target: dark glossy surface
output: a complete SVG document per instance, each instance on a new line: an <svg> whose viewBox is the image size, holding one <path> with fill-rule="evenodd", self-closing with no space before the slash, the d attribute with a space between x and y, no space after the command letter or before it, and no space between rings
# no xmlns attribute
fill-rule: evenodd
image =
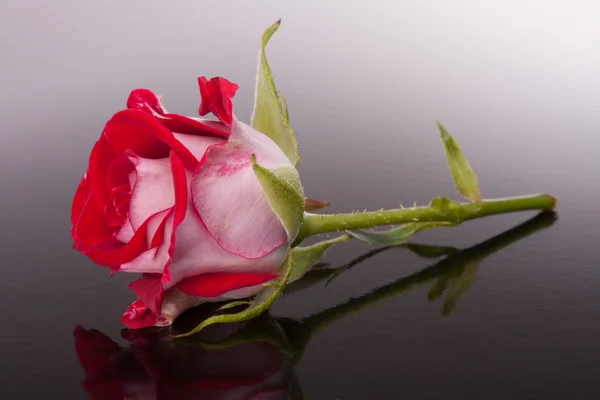
<svg viewBox="0 0 600 400"><path fill-rule="evenodd" d="M195 77L222 75L241 85L235 104L237 117L248 122L252 107L257 49L261 31L280 16L284 23L267 51L278 85L286 95L301 148L301 177L309 195L330 200L332 212L423 203L438 195L455 195L434 121L439 118L456 137L479 176L483 196L489 198L547 191L559 197L558 220L545 215L501 237L495 236L534 217L535 212L500 216L416 236L413 242L471 250L448 255L446 261L420 258L406 248L386 249L345 271L325 286L328 276L313 275L320 283L284 297L272 310L297 353L272 384L310 399L533 399L596 398L600 393L600 229L598 205L600 194L600 53L598 49L600 7L592 2L495 1L317 2L279 2L161 1L43 2L7 0L0 11L1 99L0 193L2 274L0 282L0 397L8 399L85 399L84 373L75 353L73 331L76 325L99 330L125 348L119 317L134 297L126 286L133 276L113 276L70 249L69 214L72 195L105 120L122 107L131 88L147 87L163 95L168 110L194 116L199 100ZM255 356L234 352L211 357L223 379L245 376L239 361ZM324 261L338 268L374 249L352 242L333 249ZM136 371L140 363L126 354L120 383ZM198 354L184 352L186 365L213 365ZM445 298L428 300L446 286ZM177 363L176 350L161 357ZM227 392L231 398L244 398L247 392ZM172 368L172 379L184 379Z"/></svg>

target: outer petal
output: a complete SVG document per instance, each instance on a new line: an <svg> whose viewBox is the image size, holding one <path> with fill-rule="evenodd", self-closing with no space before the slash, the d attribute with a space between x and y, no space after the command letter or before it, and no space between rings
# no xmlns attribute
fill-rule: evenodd
<svg viewBox="0 0 600 400"><path fill-rule="evenodd" d="M168 113L161 103L161 97L156 95L151 91L147 89L134 89L131 93L127 101L127 107L130 109L136 109L147 113L155 117L166 127L173 132L196 136L217 135L226 138L230 136L230 128L220 122L193 118L176 114Z"/></svg>
<svg viewBox="0 0 600 400"><path fill-rule="evenodd" d="M77 222L82 211L86 201L90 194L89 191L89 186L87 180L87 170L79 184L76 190L73 201L72 206L71 215L71 219L72 227L74 228ZM74 233L74 229L71 229L72 233Z"/></svg>
<svg viewBox="0 0 600 400"><path fill-rule="evenodd" d="M207 229L219 244L228 251L248 259L260 258L287 241L286 232L278 217L269 204L263 189L253 171L250 159L253 154L259 163L268 168L276 168L280 166L292 166L276 144L267 137L234 119L233 124L232 137L228 143L210 147L204 162L193 179L191 186L193 203Z"/></svg>
<svg viewBox="0 0 600 400"><path fill-rule="evenodd" d="M96 143L93 148L90 155L88 180L90 184L91 190L98 204L99 209L103 209L107 202L112 188L107 185L107 168L116 156L109 143L103 135Z"/></svg>
<svg viewBox="0 0 600 400"><path fill-rule="evenodd" d="M75 247L82 252L99 245L108 240L112 239L112 230L107 224L104 218L103 211L99 208L98 203L92 194L86 200L77 222L72 231L72 235L75 240Z"/></svg>
<svg viewBox="0 0 600 400"><path fill-rule="evenodd" d="M287 243L283 244L263 257L256 259L248 259L238 256L223 249L209 233L199 217L190 198L188 196L187 212L185 218L177 229L177 238L169 269L171 276L171 286L184 279L206 273L224 272L231 273L275 273L286 257L288 248Z"/></svg>

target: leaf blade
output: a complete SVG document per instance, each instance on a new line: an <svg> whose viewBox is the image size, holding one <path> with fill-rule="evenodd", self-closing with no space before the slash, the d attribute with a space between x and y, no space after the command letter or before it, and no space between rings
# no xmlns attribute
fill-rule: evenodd
<svg viewBox="0 0 600 400"><path fill-rule="evenodd" d="M304 276L325 254L333 245L351 240L350 235L343 235L336 238L319 242L310 246L302 247L296 247L292 249L293 257L292 273L290 277L289 283L296 281Z"/></svg>
<svg viewBox="0 0 600 400"><path fill-rule="evenodd" d="M473 202L479 202L482 200L477 177L475 173L455 140L443 124L437 122L450 170L455 184L463 197Z"/></svg>
<svg viewBox="0 0 600 400"><path fill-rule="evenodd" d="M279 20L264 31L262 38L260 51L256 85L254 109L251 120L252 127L262 133L271 138L283 151L295 167L298 163L299 159L298 145L293 131L290 125L286 99L279 92L276 88L269 64L266 57L265 49L274 33L278 30L281 20Z"/></svg>
<svg viewBox="0 0 600 400"><path fill-rule="evenodd" d="M441 227L447 227L455 224L448 222L420 222L416 223L409 223L384 231L355 230L346 232L353 237L371 245L390 246L395 246L404 243L413 235L423 230Z"/></svg>

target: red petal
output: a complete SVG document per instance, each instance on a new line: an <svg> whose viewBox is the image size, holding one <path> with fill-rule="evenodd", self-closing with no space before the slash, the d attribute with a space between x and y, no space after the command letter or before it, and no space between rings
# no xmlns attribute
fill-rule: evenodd
<svg viewBox="0 0 600 400"><path fill-rule="evenodd" d="M108 201L105 208L105 218L108 225L115 228L120 228L125 221L127 215L125 211L128 209L130 199L129 184L116 187L112 190Z"/></svg>
<svg viewBox="0 0 600 400"><path fill-rule="evenodd" d="M164 293L160 277L156 276L147 275L130 283L129 287L135 292L139 300L143 302L151 311L158 315L160 314L160 310Z"/></svg>
<svg viewBox="0 0 600 400"><path fill-rule="evenodd" d="M156 159L168 157L170 150L173 149L184 162L192 169L197 165L198 161L188 149L174 137L172 131L167 128L151 115L139 110L131 109L118 112L107 124L104 131L104 135L110 143L114 151L118 154L124 154L127 150L131 150L138 156L143 158Z"/></svg>
<svg viewBox="0 0 600 400"><path fill-rule="evenodd" d="M176 240L176 230L185 217L187 206L187 200L188 196L187 191L187 179L184 165L174 152L171 152L170 156L173 178L175 198L175 202L173 210L174 214L174 219L171 236L171 241L169 249L169 261L165 267L162 278L163 282L170 282L170 262L172 258Z"/></svg>
<svg viewBox="0 0 600 400"><path fill-rule="evenodd" d="M72 234L74 234L74 229L77 222L82 211L86 201L89 196L89 186L87 183L87 170L79 184L76 190L73 201L72 206L71 214Z"/></svg>
<svg viewBox="0 0 600 400"><path fill-rule="evenodd" d="M121 318L121 322L127 326L132 329L139 329L148 327L159 326L159 317L154 313L140 300L138 300L130 305L126 311Z"/></svg>
<svg viewBox="0 0 600 400"><path fill-rule="evenodd" d="M126 152L126 153L112 160L110 164L106 165L105 166L107 177L107 186L111 189L119 186L126 185L129 187L130 183L129 176L131 172L135 171L135 166L130 159L132 152Z"/></svg>
<svg viewBox="0 0 600 400"><path fill-rule="evenodd" d="M75 241L75 247L79 250L83 252L104 242L112 238L112 230L105 221L103 212L99 208L97 202L92 194L87 198L78 220L73 230L73 237Z"/></svg>
<svg viewBox="0 0 600 400"><path fill-rule="evenodd" d="M152 248L159 247L164 241L165 230L166 224L170 217L173 212L173 208L166 213L163 219L155 232L153 237L151 241L150 248Z"/></svg>
<svg viewBox="0 0 600 400"><path fill-rule="evenodd" d="M224 137L230 137L230 129L220 122L207 120L201 121L181 115L168 113L161 103L161 98L148 89L134 89L131 93L127 101L127 107L130 109L137 109L152 115L171 131L185 134L203 136L213 134Z"/></svg>
<svg viewBox="0 0 600 400"><path fill-rule="evenodd" d="M109 143L105 137L101 136L94 146L90 155L89 168L89 174L88 179L90 183L91 189L98 204L99 209L103 210L107 202L112 187L108 187L107 182L107 168L116 156L111 148Z"/></svg>
<svg viewBox="0 0 600 400"><path fill-rule="evenodd" d="M230 291L243 288L262 284L277 277L277 274L229 273L210 273L199 275L185 279L179 282L175 287L185 293L196 296L207 297L217 297Z"/></svg>
<svg viewBox="0 0 600 400"><path fill-rule="evenodd" d="M147 236L148 224L156 213L147 219L139 228L127 244L124 244L113 238L110 240L84 253L93 261L98 264L115 268L119 267L120 265L133 260L144 251L149 249Z"/></svg>
<svg viewBox="0 0 600 400"><path fill-rule="evenodd" d="M201 104L199 110L199 114L203 116L211 112L222 122L229 126L232 124L233 114L233 108L232 99L239 88L237 84L233 83L222 77L215 77L208 81L205 76L198 78L201 96Z"/></svg>

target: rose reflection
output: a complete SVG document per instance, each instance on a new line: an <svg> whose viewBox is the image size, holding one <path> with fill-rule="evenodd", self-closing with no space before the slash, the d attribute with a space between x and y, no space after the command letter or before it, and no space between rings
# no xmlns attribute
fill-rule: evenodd
<svg viewBox="0 0 600 400"><path fill-rule="evenodd" d="M276 343L265 340L240 340L239 334L248 330L252 324L237 327L237 332L227 325L217 325L201 338L195 336L193 340L173 340L170 336L176 333L171 329L154 329L139 331L123 330L122 337L130 343L123 347L99 331L78 326L74 332L76 352L85 374L82 384L92 400L135 399L151 400L158 399L182 399L273 400L287 398L291 374L290 360ZM237 339L228 346L226 340L233 337Z"/></svg>
<svg viewBox="0 0 600 400"><path fill-rule="evenodd" d="M456 307L475 282L478 270L488 256L554 223L556 215L552 213L541 213L523 224L469 248L461 250L452 248L411 244L396 247L409 250L422 257L441 259L429 267L384 286L300 320L282 318L274 319L267 313L245 323L213 325L188 338L175 340L171 336L190 330L215 311L218 305L206 305L186 311L171 327L122 331L122 338L130 344L121 346L99 331L77 327L74 332L76 352L85 374L83 385L92 400L137 400L236 399L253 400L302 399L302 392L293 375L293 365L298 362L311 339L325 327L343 317L382 300L423 285L433 284L428 295L430 300L443 299L442 314L447 315L455 311ZM286 294L298 291L319 283L328 282L341 273L390 248L382 248L363 255L347 265L335 268L314 268L300 280L286 287Z"/></svg>

